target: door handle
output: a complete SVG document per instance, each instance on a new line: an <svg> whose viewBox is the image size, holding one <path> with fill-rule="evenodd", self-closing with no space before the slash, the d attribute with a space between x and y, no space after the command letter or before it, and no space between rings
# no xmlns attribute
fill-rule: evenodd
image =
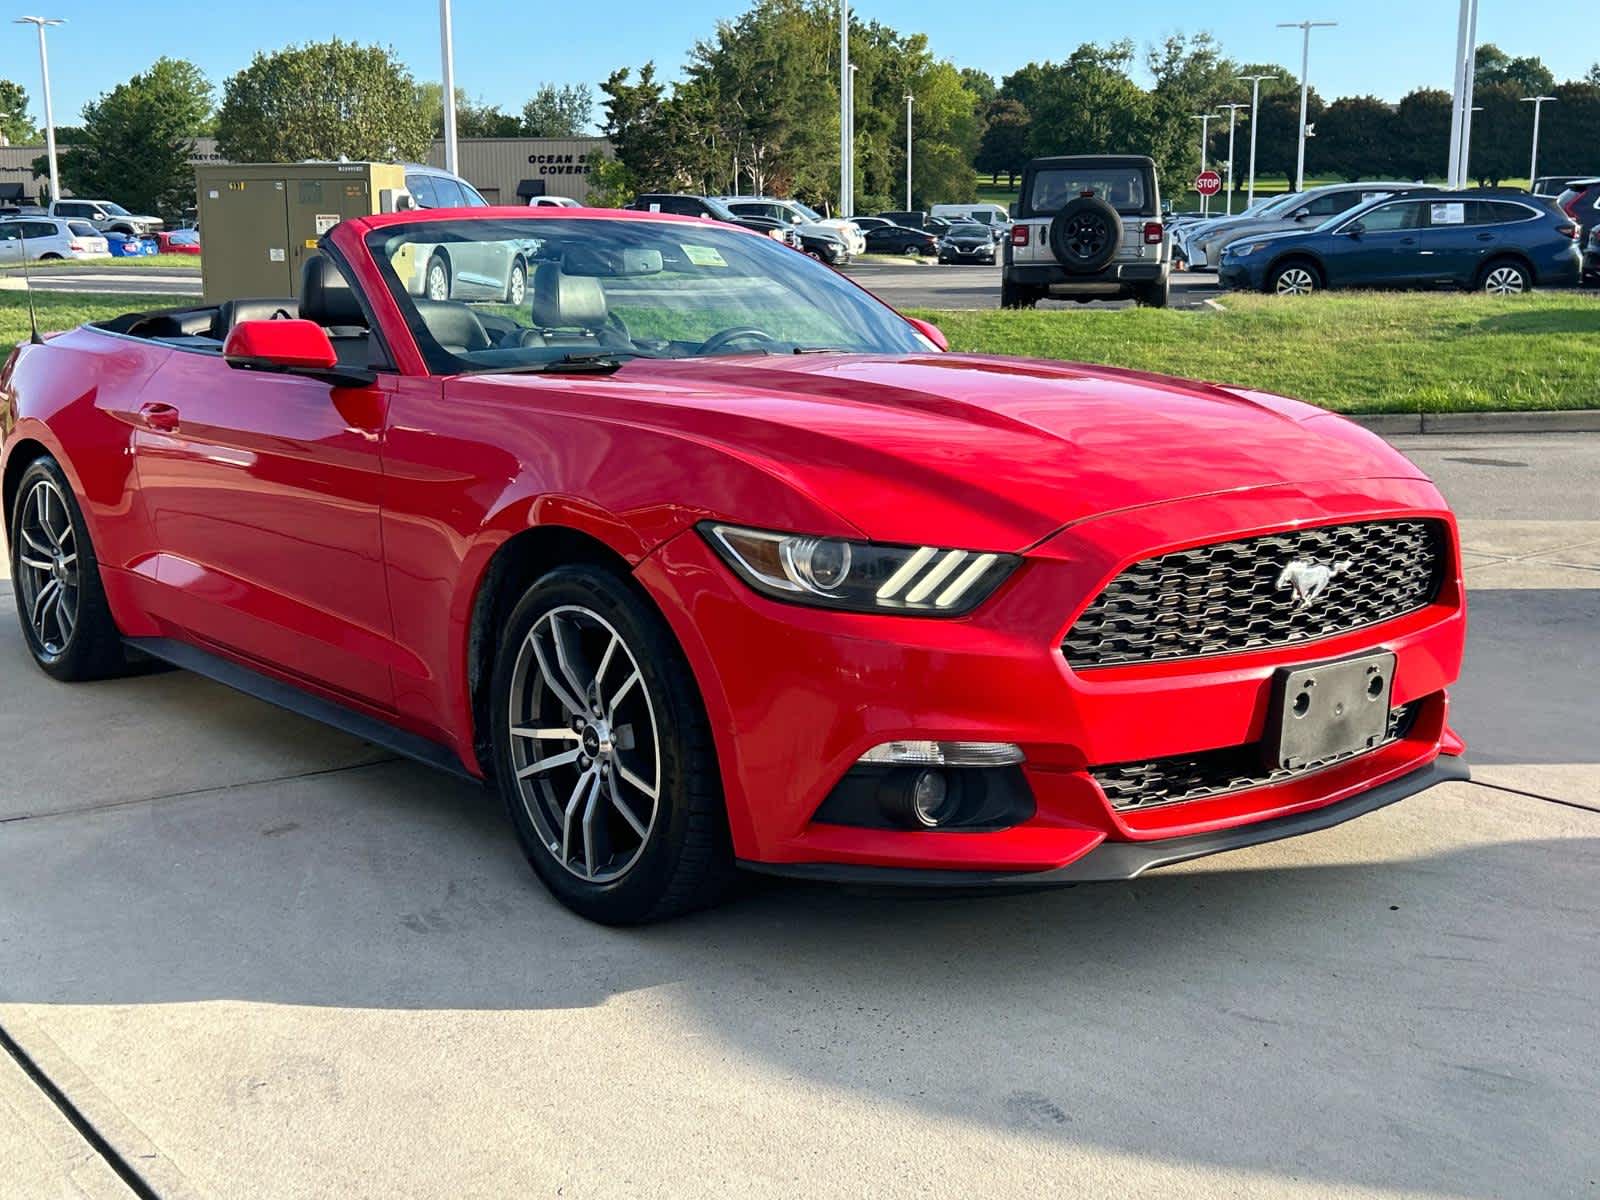
<svg viewBox="0 0 1600 1200"><path fill-rule="evenodd" d="M1413 237L1406 237L1401 240L1401 244L1407 246L1412 246L1417 244L1417 239Z"/></svg>
<svg viewBox="0 0 1600 1200"><path fill-rule="evenodd" d="M177 408L169 404L155 402L142 405L139 411L144 423L151 429L162 432L175 432L179 426L180 414Z"/></svg>
<svg viewBox="0 0 1600 1200"><path fill-rule="evenodd" d="M1485 232L1477 235L1477 240L1481 242L1487 242L1494 241L1496 236L1494 234Z"/></svg>

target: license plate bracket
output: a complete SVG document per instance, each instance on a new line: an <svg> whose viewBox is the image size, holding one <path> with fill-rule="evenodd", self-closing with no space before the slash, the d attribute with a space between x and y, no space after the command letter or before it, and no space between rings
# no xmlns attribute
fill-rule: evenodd
<svg viewBox="0 0 1600 1200"><path fill-rule="evenodd" d="M1338 660L1279 669L1274 675L1272 696L1263 748L1269 769L1300 769L1310 764L1373 749L1381 744L1387 732L1395 665L1394 652L1378 651Z"/></svg>

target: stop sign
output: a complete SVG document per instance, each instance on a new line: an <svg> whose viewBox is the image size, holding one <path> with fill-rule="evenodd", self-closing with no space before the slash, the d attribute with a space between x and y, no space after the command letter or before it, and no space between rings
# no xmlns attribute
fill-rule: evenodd
<svg viewBox="0 0 1600 1200"><path fill-rule="evenodd" d="M1196 178L1194 187L1197 193L1205 198L1217 195L1222 189L1223 182L1221 176L1215 171L1208 170L1199 174Z"/></svg>

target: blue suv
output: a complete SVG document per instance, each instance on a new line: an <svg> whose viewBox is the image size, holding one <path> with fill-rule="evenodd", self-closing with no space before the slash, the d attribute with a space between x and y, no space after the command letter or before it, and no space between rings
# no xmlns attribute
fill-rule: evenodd
<svg viewBox="0 0 1600 1200"><path fill-rule="evenodd" d="M1331 288L1378 288L1399 289L1450 286L1506 294L1521 293L1534 286L1574 286L1583 270L1577 225L1549 200L1523 194L1425 191L1382 198L1328 220L1313 230L1282 232L1241 239L1225 248L1218 273L1223 287L1300 295Z"/></svg>

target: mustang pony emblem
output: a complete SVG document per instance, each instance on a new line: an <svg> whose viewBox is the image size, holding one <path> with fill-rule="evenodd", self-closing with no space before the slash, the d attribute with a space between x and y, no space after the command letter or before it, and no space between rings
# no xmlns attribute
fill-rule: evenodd
<svg viewBox="0 0 1600 1200"><path fill-rule="evenodd" d="M1275 584L1277 589L1291 588L1294 594L1294 606L1298 609L1307 609L1313 606L1335 578L1349 571L1353 564L1347 560L1330 565L1312 560L1298 559L1286 565L1280 573Z"/></svg>

